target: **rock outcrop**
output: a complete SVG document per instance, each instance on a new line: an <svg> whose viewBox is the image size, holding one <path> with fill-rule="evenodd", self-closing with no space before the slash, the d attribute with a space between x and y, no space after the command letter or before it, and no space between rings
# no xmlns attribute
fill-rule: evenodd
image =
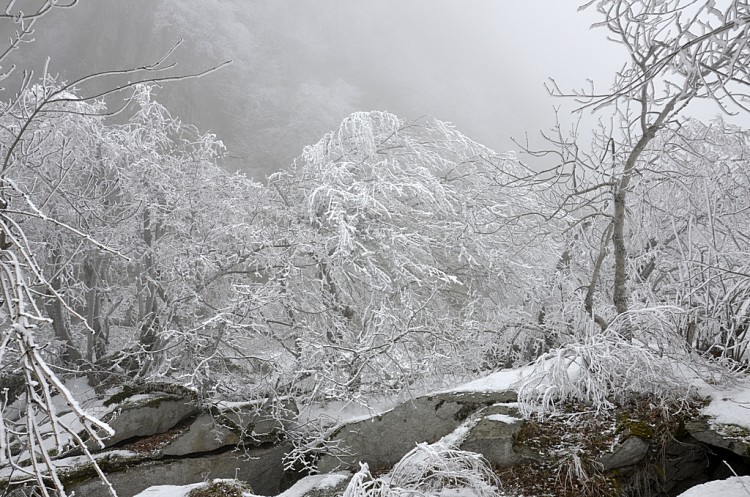
<svg viewBox="0 0 750 497"><path fill-rule="evenodd" d="M479 420L469 430L459 445L460 449L482 454L493 467L502 467L514 464L525 458L524 452L516 445L516 437L522 427L523 421L514 403L498 403L485 408L478 412Z"/></svg>
<svg viewBox="0 0 750 497"><path fill-rule="evenodd" d="M115 431L115 435L106 441L106 449L93 454L120 497L130 497L151 486L162 484L182 485L201 482L214 478L237 478L250 483L255 491L263 495L276 495L284 482L283 457L293 448L283 438L282 432L297 415L297 408L292 400L262 401L238 403L226 403L200 408L191 392L160 391L152 385L147 392L131 390L115 395L105 402L110 407L104 418ZM60 473L66 489L88 497L109 496L108 491L97 478L92 465L83 461Z"/></svg>
<svg viewBox="0 0 750 497"><path fill-rule="evenodd" d="M693 420L686 424L685 428L695 439L708 445L723 448L743 457L750 457L750 430L735 425L731 425L711 423L709 419L705 417Z"/></svg>
<svg viewBox="0 0 750 497"><path fill-rule="evenodd" d="M197 417L190 425L187 430L180 433L163 447L161 453L167 456L180 456L213 451L228 446L243 445L255 446L276 441L298 413L295 403L289 399L274 403L251 402L217 405Z"/></svg>
<svg viewBox="0 0 750 497"><path fill-rule="evenodd" d="M318 470L323 473L339 469L357 470L360 462L365 462L372 468L390 468L419 443L425 442L432 443L453 432L468 418L479 410L501 403L515 402L517 396L515 392L508 392L459 394L449 393L421 397L408 401L385 413L371 418L343 425L333 430L328 439L331 445L345 447L349 453L322 454L317 462Z"/></svg>
<svg viewBox="0 0 750 497"><path fill-rule="evenodd" d="M280 483L283 479L283 469L282 458L292 447L288 445L282 445L213 454L204 454L200 457L163 458L138 460L134 459L124 459L118 464L105 465L107 477L117 493L119 497L131 497L151 486L166 484L183 485L205 481L215 478L235 478L250 483L254 491L261 495L277 495L280 490ZM69 475L66 490L75 491L77 495L89 497L106 497L110 495L100 480L88 472L81 481L75 481L76 474Z"/></svg>
<svg viewBox="0 0 750 497"><path fill-rule="evenodd" d="M712 424L709 418L691 415L667 427L647 411L621 412L604 419L587 410L571 412L552 423L523 420L517 409L515 391L487 393L444 393L414 398L382 414L336 426L329 431L325 442L306 447L303 453L316 455L317 469L323 474L310 478L284 471L284 458L294 447L284 438L298 412L293 401L226 403L200 408L193 397L175 392L153 391L115 396L105 417L117 433L107 443L108 448L94 455L120 497L131 497L149 487L162 484L186 485L218 478L235 478L249 483L257 494L274 495L294 484L294 495L325 497L339 494L363 462L375 473L388 471L419 444L442 441L462 450L480 454L498 472L556 464L561 457L560 440L578 437L577 442L608 433L594 452L575 454L584 466L604 479L617 480L616 487L626 489L645 474L659 475L637 489L642 495L673 494L705 481L728 476L725 460L739 472L750 472L750 435L739 427ZM67 490L90 497L109 495L89 463L70 462L70 469L60 472ZM598 423L565 423L566 415L573 419L583 415ZM578 425L591 431L571 432ZM543 439L558 440L545 448Z"/></svg>
<svg viewBox="0 0 750 497"><path fill-rule="evenodd" d="M104 440L105 447L112 447L123 441L138 437L143 437L166 432L188 417L196 413L198 409L192 399L187 399L170 394L155 393L133 399L129 399L115 407L104 419L115 431L114 436Z"/></svg>

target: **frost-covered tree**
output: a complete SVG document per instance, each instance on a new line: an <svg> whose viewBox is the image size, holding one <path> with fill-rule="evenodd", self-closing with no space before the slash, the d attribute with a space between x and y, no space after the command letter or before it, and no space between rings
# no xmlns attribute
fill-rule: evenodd
<svg viewBox="0 0 750 497"><path fill-rule="evenodd" d="M603 0L587 2L582 8L596 8L611 39L624 47L629 59L607 92L583 91L566 94L553 83L552 94L577 98L582 110L591 110L603 117L590 149L580 146L576 136L568 137L558 125L551 139L560 163L549 180L560 195L556 216L567 221L566 244L548 295L544 324L567 336L559 348L540 358L535 375L522 390L522 399L547 403L557 395L587 400L601 406L632 391L670 398L662 387L685 396L684 381L672 376L674 364L664 364L665 358L685 360L695 349L746 361L748 300L747 241L748 212L746 198L747 131L716 121L708 126L684 116L694 101L709 100L726 112L747 113L750 58L750 6L744 1L712 2L694 1ZM641 376L629 376L636 363Z"/></svg>
<svg viewBox="0 0 750 497"><path fill-rule="evenodd" d="M170 115L166 109L153 100L150 86L138 86L130 97L129 117L123 125L105 122L106 106L101 102L87 103L69 91L64 99L49 103L46 110L27 129L27 134L40 137L26 145L24 160L14 168L15 182L36 205L55 216L58 225L42 219L28 219L24 229L45 274L49 274L52 290L41 300L49 318L54 339L59 343L59 360L66 365L94 375L101 387L113 381L139 381L156 376L192 386L211 396L221 391L241 394L236 384L248 384L246 377L227 386L245 367L245 347L237 345L242 337L230 330L234 286L241 281L247 287L260 266L265 267L268 226L260 224L267 201L267 189L243 176L224 172L216 162L224 147L212 134L202 134ZM122 255L114 254L81 240L78 233L64 228L71 225ZM33 87L28 96L59 91L52 82Z"/></svg>
<svg viewBox="0 0 750 497"><path fill-rule="evenodd" d="M0 105L0 278L2 334L0 338L0 463L17 484L29 483L39 495L66 495L57 474L56 458L72 449L83 451L93 463L89 450L90 444L111 432L108 426L86 413L71 395L60 375L59 365L83 367L106 353L106 321L119 306L118 301L126 275L120 272L121 280L109 279L111 266L133 264L137 257L146 257L132 246L121 242L128 232L124 228L139 206L121 203L124 181L110 152L123 160L122 149L145 151L159 135L135 121L123 126L104 126L104 119L120 111L107 111L100 98L136 89L126 100L134 99L146 109L147 93L138 83L181 79L159 74L170 67L162 60L136 69L93 74L67 84L57 84L45 74L38 83L31 72L23 72L16 94ZM13 1L6 3L0 22L10 25L15 33L0 59L31 40L36 22L57 8L72 7L76 2L36 2L37 11L22 12ZM89 82L123 74L131 75L131 82L82 96L75 89ZM217 140L205 138L205 143L192 143L193 148L210 147ZM173 156L173 163L187 157ZM6 68L3 79L13 70ZM153 148L151 157L161 151Z"/></svg>
<svg viewBox="0 0 750 497"><path fill-rule="evenodd" d="M642 170L633 187L632 228L634 248L629 263L633 281L631 285L634 301L681 309L675 321L676 329L688 347L737 360L745 360L748 343L748 310L750 306L750 268L747 262L750 255L750 201L746 195L750 186L747 165L750 155L750 132L716 119L708 125L689 119L677 130L657 137L653 148L644 152L650 162L659 166Z"/></svg>
<svg viewBox="0 0 750 497"><path fill-rule="evenodd" d="M503 360L512 354L513 334L504 329L517 313L530 312L535 303L534 287L541 282L555 244L536 225L539 191L514 184L526 172L512 156L499 155L463 136L451 126L431 118L409 124L386 112L355 113L300 156L290 168L271 177L270 184L278 196L279 214L276 222L284 231L284 266L274 275L278 288L278 304L253 317L252 324L265 323L264 333L280 343L297 364L299 378L312 377L323 395L344 395L371 390L401 389L424 377L485 367L493 341L507 346Z"/></svg>
<svg viewBox="0 0 750 497"><path fill-rule="evenodd" d="M31 482L41 495L49 496L56 491L64 493L51 455L61 452L71 445L78 446L93 461L81 436L97 439L112 430L82 409L50 366L47 355L37 340L38 330L49 323L38 302L39 291L49 290L54 296L54 286L41 270L31 242L26 236L25 227L29 219L42 219L80 236L82 240L89 241L86 235L72 226L63 225L45 214L13 179L13 172L27 157L27 148L43 137L45 130L27 135L26 130L36 114L32 110L19 122L8 122L8 118L18 112L26 112L26 101L23 95L0 105L0 120L4 121L0 143L0 290L0 378L2 385L0 392L0 466L9 469L15 480ZM37 4L37 10L23 14L12 1L6 3L0 17L0 23L12 26L14 33L7 47L0 55L0 64L10 52L33 40L35 22L56 8L73 6L75 1L67 3L48 1ZM58 415L60 405L71 414L63 418ZM12 70L5 67L0 80L6 79ZM24 75L23 84L27 86L30 75ZM95 463L99 475L104 477Z"/></svg>
<svg viewBox="0 0 750 497"><path fill-rule="evenodd" d="M713 2L683 1L607 0L586 3L583 8L594 6L603 19L598 25L608 30L612 39L624 47L629 59L622 71L618 72L611 90L603 92L587 91L566 94L553 84L552 94L577 98L582 110L590 109L600 113L612 111L611 124L597 129L590 153L559 131L553 141L557 147L561 165L554 179L560 187L562 201L558 212L573 215L569 235L569 249L563 263L564 270L586 275L574 285L582 309L602 330L612 326L627 337L633 334L623 316L635 307L642 307L633 293L639 277L633 261L641 254L655 248L651 240L643 238L641 219L635 212L649 196L648 192L635 192L642 187L655 192L654 185L664 182L679 181L682 173L691 174L689 163L682 170L678 162L668 158L678 146L702 141L701 136L690 137L686 118L680 117L692 101L709 99L727 111L746 112L745 89L750 82L747 69L750 58L750 11L745 1L727 2L720 7ZM588 259L569 260L569 256L583 252L594 254Z"/></svg>

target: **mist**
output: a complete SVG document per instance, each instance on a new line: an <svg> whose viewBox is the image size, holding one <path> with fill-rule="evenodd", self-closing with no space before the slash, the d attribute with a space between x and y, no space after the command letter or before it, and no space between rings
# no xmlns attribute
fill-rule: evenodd
<svg viewBox="0 0 750 497"><path fill-rule="evenodd" d="M627 56L622 48L606 40L605 31L589 28L596 18L591 11L577 12L577 4L552 0L454 2L447 0L380 0L253 1L245 0L81 0L78 6L45 18L37 25L36 42L13 53L17 66L34 68L39 76L49 55L49 73L67 82L95 72L142 66L157 61L179 40L184 40L169 59L177 65L166 74L194 74L232 59L231 65L204 77L165 84L155 90L158 99L185 121L218 135L227 147L227 168L241 170L259 179L287 165L307 146L335 127L349 113L360 110L386 110L410 121L426 114L452 123L471 138L500 152L519 149L512 139L537 141L539 131L551 128L557 116L564 123L572 123L574 103L550 97L544 85L551 76L565 89L587 87L589 79L605 90ZM86 87L92 92L112 84L112 77ZM4 92L15 91L11 79Z"/></svg>

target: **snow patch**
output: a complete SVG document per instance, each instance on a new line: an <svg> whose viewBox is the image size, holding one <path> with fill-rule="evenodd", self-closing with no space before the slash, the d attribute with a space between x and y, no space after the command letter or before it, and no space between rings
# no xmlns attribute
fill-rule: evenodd
<svg viewBox="0 0 750 497"><path fill-rule="evenodd" d="M714 389L708 394L711 398L710 404L703 409L702 413L713 417L712 423L737 425L750 430L750 382L747 382L742 385L737 387L725 390Z"/></svg>
<svg viewBox="0 0 750 497"><path fill-rule="evenodd" d="M709 482L693 487L679 495L678 497L748 497L750 494L750 476L743 476L741 477L731 477L725 480L720 480Z"/></svg>
<svg viewBox="0 0 750 497"><path fill-rule="evenodd" d="M437 443L455 447L460 447L466 439L473 428L478 424L480 417L475 415L467 419L452 432L442 437Z"/></svg>
<svg viewBox="0 0 750 497"><path fill-rule="evenodd" d="M290 488L277 496L280 497L300 497L308 493L314 489L322 489L331 488L350 478L352 474L348 472L337 472L325 474L309 476L304 478L296 483Z"/></svg>
<svg viewBox="0 0 750 497"><path fill-rule="evenodd" d="M485 417L487 419L491 421L495 421L500 422L507 424L512 424L521 420L518 418L504 414L493 414Z"/></svg>
<svg viewBox="0 0 750 497"><path fill-rule="evenodd" d="M480 393L489 392L498 392L512 390L516 390L520 381L532 371L532 365L517 369L508 369L493 373L489 375L440 393L471 393L476 392Z"/></svg>
<svg viewBox="0 0 750 497"><path fill-rule="evenodd" d="M136 495L133 497L186 497L191 490L203 487L207 484L204 482L194 484L181 486L167 485L162 485L150 487Z"/></svg>

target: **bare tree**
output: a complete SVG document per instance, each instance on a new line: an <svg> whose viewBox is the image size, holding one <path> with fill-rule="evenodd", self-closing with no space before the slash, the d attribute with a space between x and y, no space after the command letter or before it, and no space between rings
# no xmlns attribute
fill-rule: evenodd
<svg viewBox="0 0 750 497"><path fill-rule="evenodd" d="M594 25L609 30L611 40L623 46L629 60L617 74L610 91L598 92L593 89L565 93L553 79L549 88L552 95L573 98L580 104L578 111L592 111L603 118L595 134L590 152L578 143L576 130L570 137L558 126L554 135L547 136L557 149L560 166L552 171L551 180L560 186L562 202L558 206L558 215L570 215L569 238L574 245L584 244L594 256L587 264L589 280L579 282L586 289L582 304L585 312L602 330L631 309L633 279L639 276L630 267L634 254L655 249L651 240L641 241L635 236L632 209L637 200L631 197L644 172L662 169L658 179L652 175L651 181L677 181L681 171L664 168L662 159L665 149L680 136L687 119L680 116L692 101L711 100L724 112L747 112L750 57L750 6L744 1L723 2L720 9L716 2L672 0L602 0L585 3L580 9L595 8L603 20ZM604 264L612 264L611 280L604 281L609 275ZM630 338L632 330L625 325L620 331Z"/></svg>

